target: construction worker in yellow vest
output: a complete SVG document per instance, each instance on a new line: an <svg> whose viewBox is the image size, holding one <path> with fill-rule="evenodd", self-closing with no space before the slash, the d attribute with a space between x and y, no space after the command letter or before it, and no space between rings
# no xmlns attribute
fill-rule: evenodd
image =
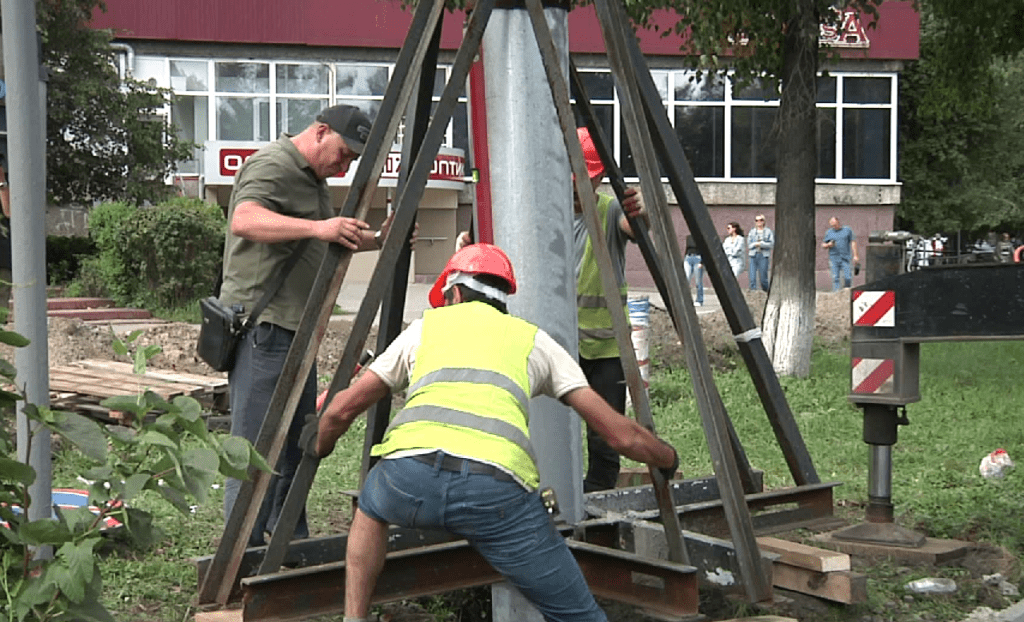
<svg viewBox="0 0 1024 622"><path fill-rule="evenodd" d="M591 387L619 413L625 413L626 391L624 374L598 267L593 251L594 241L589 237L579 198L574 185L574 250L577 291L579 342L579 362ZM612 196L596 192L604 175L604 167L587 128L578 128L578 135L584 155L592 188L596 195L598 212L604 236L600 242L608 248L619 289L618 293L624 308L627 300L627 288L625 280L625 249L633 234L626 216L642 216L639 196L634 189L628 189L622 205ZM584 492L615 488L620 468L619 455L594 428L587 425L588 467L584 482Z"/></svg>
<svg viewBox="0 0 1024 622"><path fill-rule="evenodd" d="M390 392L408 387L406 405L392 420L381 443L371 449L380 459L367 476L347 540L345 602L345 621L366 620L373 588L384 563L388 525L443 530L468 540L486 560L538 608L548 621L606 621L564 540L554 526L538 492L539 476L528 428L530 398L542 394L557 398L574 409L620 453L673 474L679 462L675 449L632 420L618 414L592 389L571 355L540 328L507 314L507 297L517 291L513 269L505 253L491 244L472 244L454 254L429 293L431 308L409 326L350 387L332 397L318 422L311 414L301 439L305 452L326 458L357 416Z"/></svg>

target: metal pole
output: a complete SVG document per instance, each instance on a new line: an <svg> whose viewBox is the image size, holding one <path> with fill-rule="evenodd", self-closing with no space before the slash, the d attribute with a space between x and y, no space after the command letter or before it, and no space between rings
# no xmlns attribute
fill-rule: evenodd
<svg viewBox="0 0 1024 622"><path fill-rule="evenodd" d="M24 387L28 402L40 406L49 406L46 303L45 240L45 83L39 57L36 23L35 2L3 0L1 5L4 39L3 51L7 88L7 110L12 212L11 222L13 293L16 331L31 340L30 345L15 352L15 361L18 383ZM19 403L17 422L18 458L36 470L36 480L29 488L33 502L27 512L31 521L51 516L51 466L50 435L45 432L35 435L38 425L29 422L24 413L24 403Z"/></svg>
<svg viewBox="0 0 1024 622"><path fill-rule="evenodd" d="M488 140L491 168L492 211L495 243L508 253L517 275L518 292L510 298L510 312L542 328L575 357L578 347L572 231L572 197L570 169L550 91L529 16L525 9L495 9L484 36ZM577 522L582 519L582 455L579 417L567 407L551 398L542 397L531 401L530 436L537 452L542 485L555 488L564 521ZM547 7L545 14L559 53L563 76L568 80L568 11Z"/></svg>
<svg viewBox="0 0 1024 622"><path fill-rule="evenodd" d="M528 12L521 8L495 8L483 39L487 136L491 181L491 206L494 242L508 253L516 273L518 292L508 300L511 313L543 328L575 357L579 353L572 229L572 191L569 164L553 102ZM544 396L530 401L530 437L536 451L542 486L551 486L557 493L562 519L574 524L584 518L582 447L579 416L562 403ZM534 622L540 615L511 585L499 584L492 588L494 621ZM568 80L568 15L563 8L545 8L545 18L553 34L564 79Z"/></svg>

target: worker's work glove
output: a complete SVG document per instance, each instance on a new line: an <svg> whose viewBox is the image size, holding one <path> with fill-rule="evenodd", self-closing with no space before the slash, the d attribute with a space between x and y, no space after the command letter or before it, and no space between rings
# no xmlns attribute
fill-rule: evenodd
<svg viewBox="0 0 1024 622"><path fill-rule="evenodd" d="M666 481L670 481L674 478L679 466L679 458L678 453L675 448L668 445L672 448L674 457L671 467L658 467L658 470Z"/></svg>
<svg viewBox="0 0 1024 622"><path fill-rule="evenodd" d="M320 457L317 452L317 440L319 419L316 413L310 413L305 416L305 422L300 435L299 443L300 447L304 453L312 457L316 458Z"/></svg>

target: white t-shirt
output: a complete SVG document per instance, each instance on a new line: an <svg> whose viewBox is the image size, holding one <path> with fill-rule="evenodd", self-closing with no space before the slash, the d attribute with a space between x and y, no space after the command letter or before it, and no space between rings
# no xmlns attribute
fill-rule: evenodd
<svg viewBox="0 0 1024 622"><path fill-rule="evenodd" d="M530 389L530 396L547 395L557 399L574 390L588 386L587 380L577 361L545 331L537 329L534 347L528 358L528 374ZM392 342L384 352L371 363L368 369L380 378L394 392L405 388L415 365L416 352L421 340L422 319L417 319ZM453 341L452 347L469 347L471 344L463 344Z"/></svg>

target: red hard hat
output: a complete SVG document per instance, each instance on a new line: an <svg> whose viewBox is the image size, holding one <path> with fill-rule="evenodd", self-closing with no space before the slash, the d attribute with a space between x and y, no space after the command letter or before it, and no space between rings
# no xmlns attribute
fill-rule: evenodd
<svg viewBox="0 0 1024 622"><path fill-rule="evenodd" d="M499 247L485 243L478 243L465 246L453 255L436 281L429 294L429 302L433 308L444 306L444 297L442 291L450 274L456 271L469 274L486 274L500 277L510 285L510 294L516 293L516 283L511 263L508 257Z"/></svg>
<svg viewBox="0 0 1024 622"><path fill-rule="evenodd" d="M590 179L603 175L605 167L601 160L589 131L587 127L579 127L577 131L587 167L588 175Z"/></svg>

